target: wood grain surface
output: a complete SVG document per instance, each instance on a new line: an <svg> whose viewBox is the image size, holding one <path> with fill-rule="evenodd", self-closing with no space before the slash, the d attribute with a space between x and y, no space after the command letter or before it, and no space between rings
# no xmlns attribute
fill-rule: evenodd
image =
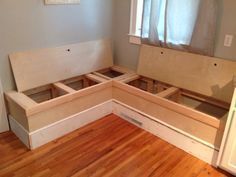
<svg viewBox="0 0 236 177"><path fill-rule="evenodd" d="M114 115L110 115L71 133L33 151L29 151L11 132L0 134L0 176L8 177L9 176L20 176L24 177L29 176L78 176L80 177L87 176L138 177L165 177L169 176L180 177L225 177L230 175L214 168L202 161L190 155L168 143L141 129L125 121Z"/></svg>

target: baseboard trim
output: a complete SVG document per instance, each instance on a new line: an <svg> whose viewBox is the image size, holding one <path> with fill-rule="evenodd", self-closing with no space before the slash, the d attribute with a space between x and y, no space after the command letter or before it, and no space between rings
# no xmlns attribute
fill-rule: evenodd
<svg viewBox="0 0 236 177"><path fill-rule="evenodd" d="M32 150L37 148L47 143L67 134L73 131L99 119L112 113L113 112L112 107L112 100L111 100L95 106L91 108L74 115L71 116L42 128L35 131L31 132L30 133L23 128L19 123L10 116L10 123L12 130L16 135L28 148Z"/></svg>
<svg viewBox="0 0 236 177"><path fill-rule="evenodd" d="M212 145L199 141L190 135L189 136L163 123L156 121L156 119L137 110L114 99L103 103L79 113L64 119L52 124L30 133L23 128L15 119L10 116L9 118L12 131L16 134L16 135L28 148L32 150L71 132L86 125L112 113L151 133L160 138L194 156L216 167L216 163L218 155L218 150Z"/></svg>
<svg viewBox="0 0 236 177"><path fill-rule="evenodd" d="M119 102L119 101L114 100L113 103L113 114L114 114L135 125L149 132L162 139L175 146L196 157L216 167L217 167L217 164L216 164L219 151L212 145L206 144L208 143L203 143L201 139L200 143L197 139L182 133L157 121L153 121L155 120L151 116L145 115L141 112L131 107Z"/></svg>
<svg viewBox="0 0 236 177"><path fill-rule="evenodd" d="M30 149L29 133L25 128L21 125L10 115L8 116L9 120L10 128L13 133L24 143L26 147Z"/></svg>

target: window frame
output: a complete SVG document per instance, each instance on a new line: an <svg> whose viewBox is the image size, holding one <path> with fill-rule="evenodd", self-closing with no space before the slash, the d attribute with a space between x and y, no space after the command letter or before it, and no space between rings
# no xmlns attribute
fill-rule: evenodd
<svg viewBox="0 0 236 177"><path fill-rule="evenodd" d="M130 43L140 45L141 43L141 37L138 33L137 35L137 20L138 4L138 0L131 0L130 13L130 22L129 37L129 41Z"/></svg>

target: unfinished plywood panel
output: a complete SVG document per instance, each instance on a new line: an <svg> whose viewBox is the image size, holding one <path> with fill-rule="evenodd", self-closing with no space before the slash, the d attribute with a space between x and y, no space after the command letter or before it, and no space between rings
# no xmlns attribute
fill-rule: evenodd
<svg viewBox="0 0 236 177"><path fill-rule="evenodd" d="M22 94L25 98L23 98L23 101L26 97L26 99L24 102L20 99L22 98L21 93L19 96L17 92L11 91L6 94L6 96L8 112L16 121L20 123L23 128L24 126L24 129L28 130L29 128L28 120L26 114L26 110L28 107L32 107L38 104L35 101L35 103L29 98Z"/></svg>
<svg viewBox="0 0 236 177"><path fill-rule="evenodd" d="M86 95L87 96L82 96L77 99L72 100L63 104L53 107L44 111L39 112L36 114L32 115L28 118L29 124L29 132L31 132L39 129L56 122L74 115L80 112L90 109L90 108L110 100L112 99L112 89L113 88L109 87L96 92Z"/></svg>
<svg viewBox="0 0 236 177"><path fill-rule="evenodd" d="M18 91L20 92L35 88L44 85L57 82L66 79L85 74L98 70L112 66L113 64L111 45L109 40L97 40L99 41L94 41L75 44L54 48L35 50L34 51L22 52L10 54L10 60L16 83Z"/></svg>
<svg viewBox="0 0 236 177"><path fill-rule="evenodd" d="M233 93L234 86L233 85L233 77L236 72L236 62L193 54L178 51L145 45L142 45L139 59L138 70L138 74L166 83L170 84L174 86L182 88L208 96L212 97L216 99L230 103Z"/></svg>
<svg viewBox="0 0 236 177"><path fill-rule="evenodd" d="M193 119L185 115L171 110L154 102L153 101L148 99L144 99L138 96L135 92L139 90L135 89L128 89L131 91L127 92L127 91L124 87L122 88L117 85L116 84L113 88L113 99L117 100L123 103L148 115L155 117L157 121L160 121L170 125L174 127L179 130L183 131L191 135L200 139L207 144L213 145L214 147L218 149L223 135L223 130L221 129L216 128L209 125Z"/></svg>
<svg viewBox="0 0 236 177"><path fill-rule="evenodd" d="M98 84L99 85L92 86L79 91L73 92L53 99L49 99L46 101L37 104L33 99L21 93L13 91L6 93L6 97L10 114L16 119L18 123L22 125L28 132L33 131L65 118L69 117L75 114L107 101L112 99L112 81L107 82ZM39 97L40 100L40 96L45 97L42 93Z"/></svg>

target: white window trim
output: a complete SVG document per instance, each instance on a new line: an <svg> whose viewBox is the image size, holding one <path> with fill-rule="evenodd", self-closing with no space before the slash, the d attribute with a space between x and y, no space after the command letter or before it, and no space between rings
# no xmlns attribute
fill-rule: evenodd
<svg viewBox="0 0 236 177"><path fill-rule="evenodd" d="M138 35L136 31L137 19L137 14L138 4L138 0L131 0L130 18L130 28L128 36L129 34L129 41L130 43L139 45L141 44L141 40L140 35Z"/></svg>
<svg viewBox="0 0 236 177"><path fill-rule="evenodd" d="M129 42L133 44L140 45L141 45L141 40L140 36L136 36L129 34Z"/></svg>

